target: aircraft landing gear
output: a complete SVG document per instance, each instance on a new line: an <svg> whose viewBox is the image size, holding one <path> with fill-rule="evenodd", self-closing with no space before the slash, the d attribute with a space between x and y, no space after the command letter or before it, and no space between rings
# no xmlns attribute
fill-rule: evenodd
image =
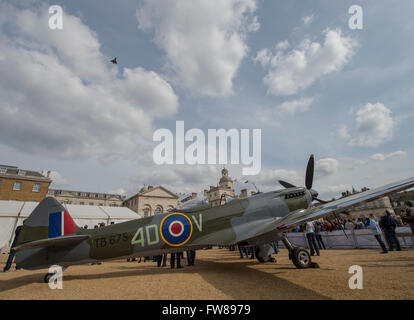
<svg viewBox="0 0 414 320"><path fill-rule="evenodd" d="M297 268L301 269L308 268L318 268L319 266L315 263L311 261L311 257L309 253L305 248L298 246L293 245L286 237L287 236L283 236L281 240L282 240L285 246L289 251L289 258Z"/></svg>
<svg viewBox="0 0 414 320"><path fill-rule="evenodd" d="M257 259L260 263L271 262L276 262L276 260L272 257L273 249L270 245L266 244L265 245L261 245L256 247L255 255Z"/></svg>
<svg viewBox="0 0 414 320"><path fill-rule="evenodd" d="M293 263L296 267L300 269L307 268L311 267L312 262L311 261L311 257L307 250L304 248L300 247L296 247L290 255Z"/></svg>

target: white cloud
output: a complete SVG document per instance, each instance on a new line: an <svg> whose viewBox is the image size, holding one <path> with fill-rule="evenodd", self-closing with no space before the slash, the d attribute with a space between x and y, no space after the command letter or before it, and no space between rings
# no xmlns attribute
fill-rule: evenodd
<svg viewBox="0 0 414 320"><path fill-rule="evenodd" d="M341 193L347 190L352 190L352 186L348 184L340 184L336 185L332 185L325 187L319 189L320 192L331 196L335 195L337 197L341 195Z"/></svg>
<svg viewBox="0 0 414 320"><path fill-rule="evenodd" d="M400 159L406 156L408 152L399 150L388 154L377 153L371 156L371 159L374 160L378 161L382 161L390 159Z"/></svg>
<svg viewBox="0 0 414 320"><path fill-rule="evenodd" d="M155 186L161 185L173 192L199 192L206 188L208 189L210 185L215 185L218 183L220 176L220 169L212 165L200 165L196 166L190 165L175 165L171 166L157 166L153 167L153 170L142 170L139 175L135 176L130 179L130 186L126 188L129 194L135 193L145 184Z"/></svg>
<svg viewBox="0 0 414 320"><path fill-rule="evenodd" d="M278 169L262 169L260 173L248 180L254 181L258 188L262 191L276 190L282 188L278 182L278 180L283 180L297 186L303 186L304 182L303 178L294 170Z"/></svg>
<svg viewBox="0 0 414 320"><path fill-rule="evenodd" d="M3 57L0 61L0 104L2 112L0 119L0 141L19 150L61 158L86 157L95 156L105 159L128 155L132 157L141 139L152 136L152 119L157 115L171 115L178 110L178 99L170 85L160 76L154 72L139 67L118 69L109 63L109 57L105 57L100 50L100 45L97 35L77 17L65 13L63 30L49 30L47 22L49 18L47 6L31 9L20 10L8 4L1 4L0 9L0 51Z"/></svg>
<svg viewBox="0 0 414 320"><path fill-rule="evenodd" d="M284 51L284 50L288 49L290 45L288 41L287 40L283 40L285 41L282 41L276 44L275 48L278 50Z"/></svg>
<svg viewBox="0 0 414 320"><path fill-rule="evenodd" d="M258 21L258 17L256 16L254 16L253 21L248 25L247 30L250 32L255 32L259 30L260 28L260 23Z"/></svg>
<svg viewBox="0 0 414 320"><path fill-rule="evenodd" d="M338 133L341 138L348 140L350 137L350 135L348 129L346 125L341 125L338 130Z"/></svg>
<svg viewBox="0 0 414 320"><path fill-rule="evenodd" d="M283 110L293 114L297 112L303 112L307 111L312 104L313 102L313 98L300 98L302 99L297 99L284 102L279 107Z"/></svg>
<svg viewBox="0 0 414 320"><path fill-rule="evenodd" d="M316 160L315 169L315 178L320 178L331 175L337 172L339 167L339 161L333 158L324 158L317 161Z"/></svg>
<svg viewBox="0 0 414 320"><path fill-rule="evenodd" d="M377 147L383 142L391 139L393 134L394 122L392 115L391 110L381 103L376 103L374 104L368 103L356 112L356 136L349 141L349 145L353 145L367 147Z"/></svg>
<svg viewBox="0 0 414 320"><path fill-rule="evenodd" d="M313 22L314 18L314 14L310 14L312 15L309 15L302 17L302 20L305 26L307 26L311 24Z"/></svg>
<svg viewBox="0 0 414 320"><path fill-rule="evenodd" d="M62 176L59 172L55 171L51 171L49 176L52 181L51 186L51 188L63 188L70 184L69 183L67 179ZM48 172L43 172L44 175L48 174L46 173Z"/></svg>
<svg viewBox="0 0 414 320"><path fill-rule="evenodd" d="M125 190L125 189L121 187L122 188L120 188L113 190L109 191L108 193L110 194L125 195L127 194L127 190Z"/></svg>
<svg viewBox="0 0 414 320"><path fill-rule="evenodd" d="M175 78L177 84L201 94L212 96L228 95L233 93L232 83L241 62L247 52L247 46L245 42L245 37L248 32L255 31L260 27L256 17L251 17L256 9L256 0L207 0L194 2L190 1L172 0L168 1L160 0L144 0L143 4L139 6L136 12L140 30L154 30L154 42L165 51L167 59L167 67Z"/></svg>
<svg viewBox="0 0 414 320"><path fill-rule="evenodd" d="M270 63L271 59L271 55L268 49L266 48L264 48L257 52L255 59L254 57L253 60L254 62L258 62L264 67L268 65Z"/></svg>
<svg viewBox="0 0 414 320"><path fill-rule="evenodd" d="M262 63L263 66L268 68L268 72L264 79L264 83L268 88L268 93L278 96L286 96L295 94L313 84L316 80L325 75L343 68L352 56L356 45L356 41L349 37L342 35L340 30L332 30L328 29L324 31L325 38L323 44L305 39L298 47L286 53L283 52L286 46L282 46L283 51L275 47L277 52L273 53L266 49L259 51L256 60Z"/></svg>

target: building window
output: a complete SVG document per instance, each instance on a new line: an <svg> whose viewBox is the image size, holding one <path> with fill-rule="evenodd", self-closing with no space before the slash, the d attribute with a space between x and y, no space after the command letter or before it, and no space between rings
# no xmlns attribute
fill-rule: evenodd
<svg viewBox="0 0 414 320"><path fill-rule="evenodd" d="M99 206L103 206L103 203L99 203Z"/></svg>
<svg viewBox="0 0 414 320"><path fill-rule="evenodd" d="M22 186L22 183L20 182L15 182L14 185L13 190L18 191L20 191Z"/></svg>
<svg viewBox="0 0 414 320"><path fill-rule="evenodd" d="M2 180L0 180L0 188L2 184Z"/></svg>
<svg viewBox="0 0 414 320"><path fill-rule="evenodd" d="M145 205L144 210L143 208L144 217L152 216L151 215L151 206L149 205Z"/></svg>
<svg viewBox="0 0 414 320"><path fill-rule="evenodd" d="M34 184L32 190L32 192L40 192L40 184Z"/></svg>
<svg viewBox="0 0 414 320"><path fill-rule="evenodd" d="M7 173L7 168L0 167L0 173Z"/></svg>
<svg viewBox="0 0 414 320"><path fill-rule="evenodd" d="M22 170L19 170L18 173L18 175L26 175L26 171Z"/></svg>
<svg viewBox="0 0 414 320"><path fill-rule="evenodd" d="M95 204L92 202L90 202L89 205L92 206Z"/></svg>
<svg viewBox="0 0 414 320"><path fill-rule="evenodd" d="M155 210L155 214L159 214L163 212L163 210L162 206L158 205Z"/></svg>
<svg viewBox="0 0 414 320"><path fill-rule="evenodd" d="M80 205L84 205L84 202L80 202Z"/></svg>

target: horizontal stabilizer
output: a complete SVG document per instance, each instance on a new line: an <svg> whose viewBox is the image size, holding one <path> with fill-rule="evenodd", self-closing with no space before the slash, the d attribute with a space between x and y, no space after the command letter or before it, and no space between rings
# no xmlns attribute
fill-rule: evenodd
<svg viewBox="0 0 414 320"><path fill-rule="evenodd" d="M90 236L88 235L70 235L66 236L63 236L57 237L38 240L33 241L25 243L24 243L13 248L13 249L17 251L25 248L34 247L56 247L63 246L74 245L90 238Z"/></svg>

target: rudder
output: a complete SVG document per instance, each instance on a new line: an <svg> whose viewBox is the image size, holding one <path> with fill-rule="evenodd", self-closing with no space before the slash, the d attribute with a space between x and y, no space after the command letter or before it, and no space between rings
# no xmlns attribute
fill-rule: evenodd
<svg viewBox="0 0 414 320"><path fill-rule="evenodd" d="M19 235L17 243L18 245L24 243L37 240L56 237L64 235L67 235L76 233L76 225L69 213L55 198L47 197L38 204L38 205L24 222L23 227Z"/></svg>

